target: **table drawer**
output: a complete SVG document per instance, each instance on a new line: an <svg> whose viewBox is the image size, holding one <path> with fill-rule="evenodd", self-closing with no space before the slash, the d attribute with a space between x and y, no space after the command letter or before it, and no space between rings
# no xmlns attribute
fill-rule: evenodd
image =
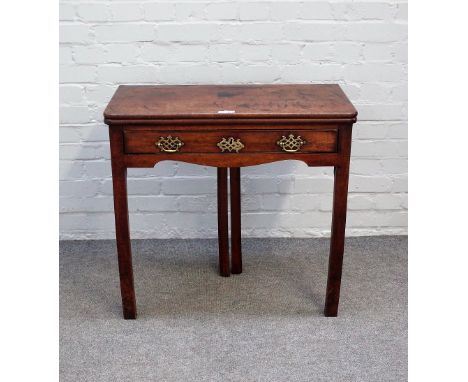
<svg viewBox="0 0 468 382"><path fill-rule="evenodd" d="M165 131L153 130L138 130L126 129L124 132L125 152L131 154L185 153L275 153L279 152L318 153L326 153L337 152L337 129L311 130L269 130L268 132L256 130L248 131L203 131L191 132L184 130Z"/></svg>

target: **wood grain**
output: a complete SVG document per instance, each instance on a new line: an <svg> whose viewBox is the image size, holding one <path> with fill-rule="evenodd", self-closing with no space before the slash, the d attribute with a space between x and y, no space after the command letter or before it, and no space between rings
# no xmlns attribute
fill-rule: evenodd
<svg viewBox="0 0 468 382"><path fill-rule="evenodd" d="M340 128L339 139L339 150L343 159L342 164L334 167L334 183L333 206L329 263L324 314L328 317L333 317L337 316L340 293L344 249L347 208L348 183L349 179L349 168L351 143L352 125Z"/></svg>
<svg viewBox="0 0 468 382"><path fill-rule="evenodd" d="M217 168L217 177L218 223L218 234L219 256L219 272L221 276L227 277L230 275L229 254L229 243L228 220L228 193L227 168Z"/></svg>
<svg viewBox="0 0 468 382"><path fill-rule="evenodd" d="M242 271L242 260L241 237L241 200L240 177L240 168L236 167L231 167L229 172L230 182L231 222L231 272L234 274L240 274Z"/></svg>
<svg viewBox="0 0 468 382"><path fill-rule="evenodd" d="M118 129L110 129L111 157L114 203L114 208L116 231L116 236L118 260L123 311L124 319L135 319L137 314L136 309L136 300L134 286L132 261L131 246L129 228L128 204L127 191L126 168L123 162L123 133Z"/></svg>
<svg viewBox="0 0 468 382"><path fill-rule="evenodd" d="M318 152L335 152L337 147L337 129L331 129L320 131L300 130L296 129L261 131L218 131L214 130L210 131L190 132L182 130L161 131L157 130L135 131L128 129L125 132L125 151L129 154L150 154L148 153L160 154L161 150L156 145L160 138L170 136L179 138L184 144L179 150L180 153L220 153L221 151L217 145L222 139L232 137L241 141L245 147L239 152L246 153L257 153L282 152L282 149L277 145L277 141L283 137L292 134L296 137L299 136L307 142L301 147L299 152L303 153Z"/></svg>
<svg viewBox="0 0 468 382"><path fill-rule="evenodd" d="M242 272L240 167L286 160L299 160L310 166L334 166L335 174L329 267L324 312L326 316L334 316L338 314L344 247L352 126L356 119L357 112L338 85L215 85L197 86L120 86L104 112L105 122L109 125L117 244L120 280L124 318L136 318L136 305L133 277L127 200L126 173L127 168L152 167L162 161L172 160L217 167L219 263L219 270L221 277ZM307 142L299 152L291 153L283 152L276 142L282 137L290 134L299 135ZM173 153L161 152L156 143L160 137L169 135L179 137L184 143L180 151ZM239 152L220 152L217 144L223 137L240 139L245 147ZM228 202L228 167L230 172L231 230L231 265L229 261ZM234 110L231 114L217 113L221 110Z"/></svg>
<svg viewBox="0 0 468 382"><path fill-rule="evenodd" d="M153 120L178 118L232 118L306 118L310 119L325 118L355 118L357 113L355 109L339 86L334 84L293 84L289 85L223 85L139 86L129 86L123 85L119 87L104 112L105 118L109 120L122 119L148 119ZM226 114L219 111L234 111L235 113Z"/></svg>

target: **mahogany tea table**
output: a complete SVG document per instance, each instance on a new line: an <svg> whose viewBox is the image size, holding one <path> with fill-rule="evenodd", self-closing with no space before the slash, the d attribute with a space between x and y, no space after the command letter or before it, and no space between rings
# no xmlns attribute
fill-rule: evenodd
<svg viewBox="0 0 468 382"><path fill-rule="evenodd" d="M219 271L222 276L242 273L241 239L240 168L283 160L300 160L311 166L334 166L334 186L330 252L324 315L337 317L343 261L352 127L358 113L339 86L334 84L302 85L194 85L172 86L119 86L104 112L105 123L109 126L117 249L124 319L135 319L137 314L133 275L127 199L126 168L152 168L160 161L170 160L217 167ZM229 261L228 201L228 169L231 207L231 264Z"/></svg>

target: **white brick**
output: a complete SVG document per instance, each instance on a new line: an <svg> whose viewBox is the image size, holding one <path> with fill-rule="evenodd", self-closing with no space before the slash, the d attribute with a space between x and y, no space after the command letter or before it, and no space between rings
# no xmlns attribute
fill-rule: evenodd
<svg viewBox="0 0 468 382"><path fill-rule="evenodd" d="M397 8L395 16L397 18L395 19L408 20L408 4L406 3L399 3L396 6Z"/></svg>
<svg viewBox="0 0 468 382"><path fill-rule="evenodd" d="M357 158L367 157L372 158L383 158L388 157L392 158L405 157L407 152L405 147L400 142L396 141L354 141L352 147L352 157Z"/></svg>
<svg viewBox="0 0 468 382"><path fill-rule="evenodd" d="M96 66L74 65L73 66L67 65L60 65L60 72L59 77L61 83L81 83L94 82L96 79Z"/></svg>
<svg viewBox="0 0 468 382"><path fill-rule="evenodd" d="M408 61L408 43L406 42L401 42L393 44L393 50L396 62L400 62L407 63Z"/></svg>
<svg viewBox="0 0 468 382"><path fill-rule="evenodd" d="M151 195L147 195L143 196L133 196L129 197L128 204L130 212L176 212L178 209L178 202L176 197L159 195L155 196Z"/></svg>
<svg viewBox="0 0 468 382"><path fill-rule="evenodd" d="M88 124L84 126L78 126L85 141L90 143L103 142L107 145L109 144L108 126L103 123L102 119L96 124Z"/></svg>
<svg viewBox="0 0 468 382"><path fill-rule="evenodd" d="M197 212L204 211L212 213L217 213L217 200L215 195L210 195L208 196L182 196L178 197L176 206L174 210L176 209L183 212ZM175 198L173 197L169 197L165 196L165 198Z"/></svg>
<svg viewBox="0 0 468 382"><path fill-rule="evenodd" d="M134 63L138 61L140 53L139 47L134 44L107 44L106 47L106 51L105 55L107 63L116 63L123 64Z"/></svg>
<svg viewBox="0 0 468 382"><path fill-rule="evenodd" d="M184 177L191 176L216 176L216 171L213 167L202 166L188 163L180 162L176 162L175 171L175 175Z"/></svg>
<svg viewBox="0 0 468 382"><path fill-rule="evenodd" d="M356 108L359 110L359 118L363 121L373 121L394 120L392 121L401 120L407 120L407 107L406 103L396 104L376 104L372 105L366 104L359 104L355 103Z"/></svg>
<svg viewBox="0 0 468 382"><path fill-rule="evenodd" d="M107 4L101 3L90 3L88 4L79 4L77 7L77 13L80 19L84 21L90 22L101 21L106 21L110 19L110 13Z"/></svg>
<svg viewBox="0 0 468 382"><path fill-rule="evenodd" d="M105 214L93 214L91 215L83 213L67 214L61 214L59 226L61 232L69 232L71 237L76 237L72 234L76 233L78 235L84 233L83 237L88 238L87 232L92 233L90 238L96 238L99 233L106 234L110 229L113 235L104 236L107 238L115 237L114 228L115 230L113 213L109 213Z"/></svg>
<svg viewBox="0 0 468 382"><path fill-rule="evenodd" d="M390 42L401 41L407 39L407 26L402 24L380 23L349 23L346 27L346 32L343 37L349 41L359 41L382 42Z"/></svg>
<svg viewBox="0 0 468 382"><path fill-rule="evenodd" d="M205 3L199 3L181 2L177 2L175 5L175 9L176 19L181 20L179 19L186 20L192 20L190 19L200 20L204 18Z"/></svg>
<svg viewBox="0 0 468 382"><path fill-rule="evenodd" d="M281 77L284 82L293 82L302 83L326 81L339 81L342 77L342 65L332 64L329 65L312 63L310 64L306 64L288 65L283 67L283 71Z"/></svg>
<svg viewBox="0 0 468 382"><path fill-rule="evenodd" d="M344 1L234 1L214 2L185 0L181 2L132 0L81 2L67 0L60 3L60 126L59 133L61 238L115 238L108 126L103 123L103 111L119 83L177 84L222 83L339 83L358 109L358 123L354 126L348 204L348 235L403 234L407 232L408 187L407 62L407 3L374 0ZM301 161L284 161L242 169L243 232L245 236L327 236L330 232L333 189L333 170L328 167L309 167ZM128 169L129 205L133 238L162 237L217 237L216 168L164 160L153 168Z"/></svg>
<svg viewBox="0 0 468 382"><path fill-rule="evenodd" d="M59 164L59 180L77 180L81 178L82 178L83 174L82 162L74 161L63 161L61 160Z"/></svg>
<svg viewBox="0 0 468 382"><path fill-rule="evenodd" d="M303 211L316 210L320 209L320 206L323 200L323 194L300 194L284 195L283 193L283 197L286 197L289 201L289 208L293 211Z"/></svg>
<svg viewBox="0 0 468 382"><path fill-rule="evenodd" d="M237 38L241 41L255 41L272 42L276 42L283 38L283 32L280 24L274 23L254 23L250 24L241 24L238 34Z"/></svg>
<svg viewBox="0 0 468 382"><path fill-rule="evenodd" d="M349 4L348 13L348 19L353 20L388 20L393 18L396 13L397 7L393 4L382 2L357 2L355 3Z"/></svg>
<svg viewBox="0 0 468 382"><path fill-rule="evenodd" d="M240 73L244 81L252 83L269 83L277 81L280 77L281 74L278 67L273 65L272 66L264 65L249 65L241 68Z"/></svg>
<svg viewBox="0 0 468 382"><path fill-rule="evenodd" d="M63 213L69 212L76 213L85 213L94 212L92 213L100 212L113 213L113 198L108 196L107 197L99 196L94 197L74 197L60 198L60 212Z"/></svg>
<svg viewBox="0 0 468 382"><path fill-rule="evenodd" d="M381 102L389 102L392 92L392 86L391 88L392 83L361 83L359 101L372 102L372 103Z"/></svg>
<svg viewBox="0 0 468 382"><path fill-rule="evenodd" d="M76 46L74 49L74 59L77 64L95 64L106 63L107 59L105 50L103 46L93 45L95 46Z"/></svg>
<svg viewBox="0 0 468 382"><path fill-rule="evenodd" d="M87 43L91 42L91 37L90 28L86 25L65 24L60 26L59 39L61 43Z"/></svg>
<svg viewBox="0 0 468 382"><path fill-rule="evenodd" d="M408 128L407 123L390 123L388 129L387 137L393 139L407 139L408 137Z"/></svg>
<svg viewBox="0 0 468 382"><path fill-rule="evenodd" d="M148 44L144 44L141 49L141 58L146 61L153 62L166 62L170 60L172 56L174 49L174 45L164 45Z"/></svg>
<svg viewBox="0 0 468 382"><path fill-rule="evenodd" d="M286 40L299 41L307 41L311 42L322 41L333 41L338 37L339 26L334 24L321 23L311 24L288 22L283 27L284 33L284 37ZM276 25L275 28L281 28Z"/></svg>
<svg viewBox="0 0 468 382"><path fill-rule="evenodd" d="M408 189L408 176L406 175L400 175L396 176L393 176L392 179L391 192L406 192Z"/></svg>
<svg viewBox="0 0 468 382"><path fill-rule="evenodd" d="M333 45L328 42L324 43L313 43L305 45L302 51L303 58L310 60L316 60L321 62L330 60L333 56L334 48L333 50Z"/></svg>
<svg viewBox="0 0 468 382"><path fill-rule="evenodd" d="M363 56L366 61L379 61L390 62L393 60L392 53L392 48L388 44L380 43L366 43L363 48Z"/></svg>
<svg viewBox="0 0 468 382"><path fill-rule="evenodd" d="M74 126L69 126L61 125L59 129L59 142L62 143L78 143L81 141L81 137L80 130Z"/></svg>
<svg viewBox="0 0 468 382"><path fill-rule="evenodd" d="M350 83L344 82L344 80L343 80L341 81L340 82L340 86L347 96L352 102L356 102L359 98L360 92L360 84L356 83Z"/></svg>
<svg viewBox="0 0 468 382"><path fill-rule="evenodd" d="M405 69L402 65L373 63L367 63L363 64L347 64L344 70L345 78L350 81L369 82L393 82L403 80L405 74Z"/></svg>
<svg viewBox="0 0 468 382"><path fill-rule="evenodd" d="M352 158L351 162L350 169L351 174L364 175L371 175L378 174L382 173L382 166L380 162L374 159L356 159Z"/></svg>
<svg viewBox="0 0 468 382"><path fill-rule="evenodd" d="M278 193L278 180L273 178L264 178L248 178L242 181L241 188L242 186L242 193L253 194L261 194Z"/></svg>
<svg viewBox="0 0 468 382"><path fill-rule="evenodd" d="M100 66L98 69L98 76L101 81L111 83L154 83L157 77L157 68L150 66Z"/></svg>
<svg viewBox="0 0 468 382"><path fill-rule="evenodd" d="M127 178L144 178L165 177L171 177L175 176L176 166L176 162L168 161L164 161L159 163L153 168L132 168L128 169L127 174Z"/></svg>
<svg viewBox="0 0 468 382"><path fill-rule="evenodd" d="M382 160L382 169L383 173L388 174L406 174L408 171L408 162L407 158L400 158L396 159L386 159Z"/></svg>
<svg viewBox="0 0 468 382"><path fill-rule="evenodd" d="M271 55L272 59L278 62L285 63L289 62L290 63L294 63L300 61L301 57L300 58L301 50L301 46L297 44L276 44L271 47Z"/></svg>
<svg viewBox="0 0 468 382"><path fill-rule="evenodd" d="M216 191L216 182L214 178L209 178L197 177L195 178L182 178L166 179L163 184L162 193L166 195L189 195L210 194L214 194Z"/></svg>
<svg viewBox="0 0 468 382"><path fill-rule="evenodd" d="M112 24L108 25L99 25L94 27L97 42L124 42L153 41L155 36L154 26L149 24Z"/></svg>
<svg viewBox="0 0 468 382"><path fill-rule="evenodd" d="M103 144L95 143L89 144L91 143L82 144L84 143L79 143L75 144L60 144L59 149L60 158L66 160L83 160L106 159L110 159L110 151L108 143Z"/></svg>
<svg viewBox="0 0 468 382"><path fill-rule="evenodd" d="M73 61L72 48L68 46L60 46L59 49L59 60L61 65L68 65L73 64Z"/></svg>
<svg viewBox="0 0 468 382"><path fill-rule="evenodd" d="M384 122L359 122L354 125L353 130L353 139L379 139L381 140L386 138L388 131L388 124Z"/></svg>
<svg viewBox="0 0 468 382"><path fill-rule="evenodd" d="M375 202L375 208L379 210L400 210L404 203L404 194L376 194L374 198Z"/></svg>
<svg viewBox="0 0 468 382"><path fill-rule="evenodd" d="M63 197L91 197L97 194L99 184L98 182L80 181L60 181L59 183L60 195Z"/></svg>
<svg viewBox="0 0 468 382"><path fill-rule="evenodd" d="M72 4L62 3L62 1L59 5L59 20L62 21L70 21L74 20L76 16L75 11L74 5Z"/></svg>
<svg viewBox="0 0 468 382"><path fill-rule="evenodd" d="M370 176L350 175L349 186L349 192L359 192L361 193L366 192L390 192L392 185L392 179L387 176Z"/></svg>
<svg viewBox="0 0 468 382"><path fill-rule="evenodd" d="M175 24L159 25L157 29L157 39L161 41L182 42L204 42L216 40L218 33L218 24L203 24L195 23L193 24Z"/></svg>
<svg viewBox="0 0 468 382"><path fill-rule="evenodd" d="M242 44L238 51L230 49L229 51L231 56L231 61L237 61L239 58L246 61L261 61L263 62L269 60L272 54L273 48L267 45Z"/></svg>
<svg viewBox="0 0 468 382"><path fill-rule="evenodd" d="M270 2L271 11L270 9L271 15L271 19L275 21L286 20L297 20L299 13L299 7L290 3L292 2L275 2Z"/></svg>
<svg viewBox="0 0 468 382"><path fill-rule="evenodd" d="M262 195L253 195L247 194L249 195L242 195L241 206L243 212L252 211L258 211L259 207L261 205L263 197Z"/></svg>
<svg viewBox="0 0 468 382"><path fill-rule="evenodd" d="M270 2L239 2L239 16L240 20L268 20L270 17Z"/></svg>
<svg viewBox="0 0 468 382"><path fill-rule="evenodd" d="M85 88L85 97L87 101L91 104L107 104L110 100L116 89L116 86L96 85L85 85L84 90Z"/></svg>
<svg viewBox="0 0 468 382"><path fill-rule="evenodd" d="M397 85L392 84L391 91L390 95L388 99L391 102L400 102L404 101L407 102L408 100L408 85L406 81L405 82Z"/></svg>
<svg viewBox="0 0 468 382"><path fill-rule="evenodd" d="M208 48L204 45L182 45L180 46L175 46L173 50L172 54L170 58L171 61L180 62L196 62L205 61L207 57L208 52Z"/></svg>
<svg viewBox="0 0 468 382"><path fill-rule="evenodd" d="M330 4L326 2L318 2L315 1L311 2L307 2L303 3L299 13L299 19L316 20L331 20L334 18L332 13L332 9Z"/></svg>
<svg viewBox="0 0 468 382"><path fill-rule="evenodd" d="M152 228L154 224L157 224L159 219L159 221L163 220L165 228L170 227L174 227L180 233L181 237L187 237L187 232L193 232L193 227L200 227L200 231L203 232L205 237L207 232L213 232L216 236L217 226L217 217L215 213L209 214L183 213L178 213L174 214L164 215L164 221L162 216L155 221L151 220L152 215L149 215L149 219L143 219L145 226Z"/></svg>
<svg viewBox="0 0 468 382"><path fill-rule="evenodd" d="M171 20L175 20L175 9L173 3L168 2L168 3L143 3L144 16L146 20L154 21Z"/></svg>
<svg viewBox="0 0 468 382"><path fill-rule="evenodd" d="M374 208L375 204L372 197L367 194L350 194L348 197L348 210L371 210Z"/></svg>
<svg viewBox="0 0 468 382"><path fill-rule="evenodd" d="M205 64L201 63L199 64L185 64L173 65L162 67L158 75L159 80L163 83L171 84L183 82L187 84L196 84L201 82L209 84L217 84L221 79L221 69L215 65L211 64Z"/></svg>
<svg viewBox="0 0 468 382"><path fill-rule="evenodd" d="M340 42L336 42L333 47L334 50L333 61L346 63L347 64L358 62L362 59L362 48L360 44L354 43Z"/></svg>
<svg viewBox="0 0 468 382"><path fill-rule="evenodd" d="M294 180L294 192L302 194L303 193L328 193L333 191L333 177L307 178L296 177Z"/></svg>
<svg viewBox="0 0 468 382"><path fill-rule="evenodd" d="M251 176L276 177L282 175L289 175L294 174L299 172L305 168L309 174L309 170L313 170L313 168L308 168L303 162L295 161L282 161L280 162L276 162L264 164L256 166L251 166L243 168L242 175Z"/></svg>
<svg viewBox="0 0 468 382"><path fill-rule="evenodd" d="M287 177L283 177L279 178L278 185L277 184L278 192L281 193L287 193L289 194L294 192L295 180L295 178L291 176L285 176Z"/></svg>
<svg viewBox="0 0 468 382"><path fill-rule="evenodd" d="M291 205L291 200L289 196L284 194L266 194L262 198L261 210L266 211L289 211L291 208L290 203Z"/></svg>
<svg viewBox="0 0 468 382"><path fill-rule="evenodd" d="M97 161L84 161L82 165L83 169L83 175L88 179L107 179L111 177L111 165L110 161L106 160L99 160Z"/></svg>
<svg viewBox="0 0 468 382"><path fill-rule="evenodd" d="M59 89L59 96L61 104L79 104L84 102L83 91L83 87L78 85L62 85Z"/></svg>
<svg viewBox="0 0 468 382"><path fill-rule="evenodd" d="M237 62L241 53L240 49L245 49L244 46L240 48L239 44L233 43L227 44L210 44L208 52L208 56L210 61L215 62L230 62L234 61Z"/></svg>
<svg viewBox="0 0 468 382"><path fill-rule="evenodd" d="M157 195L160 193L162 182L162 180L158 178L140 179L131 179L131 178L127 180L128 186L128 190L129 194L134 195ZM169 180L164 180L164 183L171 181ZM112 185L111 186L112 189Z"/></svg>
<svg viewBox="0 0 468 382"><path fill-rule="evenodd" d="M112 20L119 21L137 21L143 19L143 10L141 6L138 2L131 2L127 3L111 3L110 6L111 16L112 14Z"/></svg>
<svg viewBox="0 0 468 382"><path fill-rule="evenodd" d="M238 7L237 3L232 2L222 3L212 2L207 5L205 12L206 12L206 16L208 20L234 20L238 19Z"/></svg>
<svg viewBox="0 0 468 382"><path fill-rule="evenodd" d="M90 112L88 106L60 106L60 123L84 123L89 122L90 118Z"/></svg>

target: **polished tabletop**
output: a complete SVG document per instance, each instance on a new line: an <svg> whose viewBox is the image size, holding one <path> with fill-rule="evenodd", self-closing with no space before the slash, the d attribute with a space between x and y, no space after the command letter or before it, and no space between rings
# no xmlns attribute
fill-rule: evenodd
<svg viewBox="0 0 468 382"><path fill-rule="evenodd" d="M105 120L154 119L195 118L294 118L317 119L355 119L357 112L338 84L284 84L279 85L120 85L104 112Z"/></svg>

